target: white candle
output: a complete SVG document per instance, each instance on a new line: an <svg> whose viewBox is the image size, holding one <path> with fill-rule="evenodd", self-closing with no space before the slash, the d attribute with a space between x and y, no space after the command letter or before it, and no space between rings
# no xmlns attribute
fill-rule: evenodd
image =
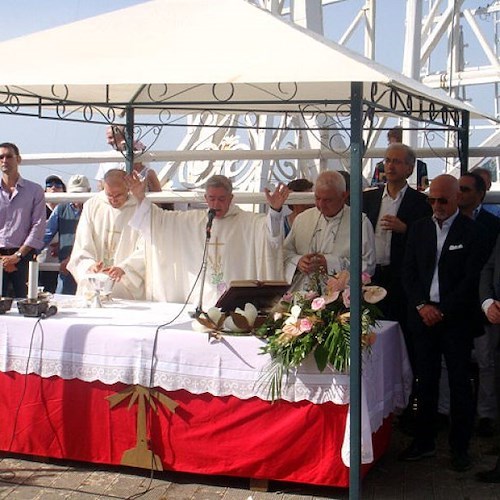
<svg viewBox="0 0 500 500"><path fill-rule="evenodd" d="M28 285L28 299L32 300L36 300L38 297L38 283L39 267L39 263L35 260L29 262Z"/></svg>

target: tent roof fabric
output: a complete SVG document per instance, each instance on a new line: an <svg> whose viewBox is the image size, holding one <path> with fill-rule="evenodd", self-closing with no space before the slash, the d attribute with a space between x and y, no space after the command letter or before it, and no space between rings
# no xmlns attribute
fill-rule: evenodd
<svg viewBox="0 0 500 500"><path fill-rule="evenodd" d="M436 105L475 111L469 105L450 98L443 92L433 90L322 37L281 19L243 0L153 0L131 7L4 42L0 44L0 57L9 62L9 71L2 74L0 104L16 94L13 103L35 103L38 97L80 103L123 105L132 102L145 106L215 107L262 111L303 111L305 103L315 103L329 109L350 99L351 82L363 82L365 99L372 100L373 83L388 91L383 95L379 91L380 105L390 109L395 95L387 89L395 89L416 96L412 107L423 97Z"/></svg>

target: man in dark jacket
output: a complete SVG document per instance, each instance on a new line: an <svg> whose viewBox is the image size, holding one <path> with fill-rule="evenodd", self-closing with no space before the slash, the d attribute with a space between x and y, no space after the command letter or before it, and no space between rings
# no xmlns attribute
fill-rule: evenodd
<svg viewBox="0 0 500 500"><path fill-rule="evenodd" d="M498 329L500 324L500 237L499 237L487 263L481 273L479 291L480 299L482 308L491 326ZM500 483L500 455L493 470L478 472L476 475L477 479L483 482L494 483Z"/></svg>
<svg viewBox="0 0 500 500"><path fill-rule="evenodd" d="M376 271L372 281L388 290L387 298L379 304L386 319L394 320L399 322L405 335L410 361L413 367L413 350L406 332L406 304L405 295L401 282L401 273L408 230L415 221L423 217L432 215L432 211L425 195L410 187L407 182L408 177L412 174L415 163L415 154L411 148L401 143L394 143L387 148L384 159L386 184L382 187L363 192L363 210L367 215L373 226L375 235L376 255Z"/></svg>
<svg viewBox="0 0 500 500"><path fill-rule="evenodd" d="M424 218L414 224L408 236L402 278L408 301L408 326L414 342L416 375L419 381L416 394L418 401L415 438L411 445L399 455L400 460L414 461L435 455L435 423L436 419L442 356L445 360L449 376L451 406L450 411L451 422L449 440L452 454L451 467L457 471L465 471L472 467L468 449L474 421L474 410L472 390L468 375L473 329L482 329L481 314L477 298L480 271L487 258L487 250L477 224L458 210L459 184L456 178L445 174L437 177L432 181L428 200L433 210L433 216Z"/></svg>
<svg viewBox="0 0 500 500"><path fill-rule="evenodd" d="M495 387L495 357L497 338L497 328L484 321L484 334L474 339L474 352L479 371L479 382L477 398L477 406L478 424L476 430L477 434L484 437L492 436L494 432L494 422L497 416L497 397ZM482 203L486 193L486 183L478 173L468 172L460 177L459 182L460 193L459 206L461 213L470 217L479 224L488 248L488 256L493 251L500 230L500 219L483 208Z"/></svg>

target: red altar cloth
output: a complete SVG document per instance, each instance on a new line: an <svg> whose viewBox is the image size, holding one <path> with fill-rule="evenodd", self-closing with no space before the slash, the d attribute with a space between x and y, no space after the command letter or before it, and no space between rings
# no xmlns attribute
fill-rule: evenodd
<svg viewBox="0 0 500 500"><path fill-rule="evenodd" d="M213 475L223 475L343 487L348 486L349 470L343 463L340 455L345 429L347 405L313 404L307 401L293 402L279 401L273 404L257 398L241 400L233 396L215 397L209 394L194 395L184 390L168 392L162 391L180 405L173 415L157 401L158 414L148 411L150 447L160 458L165 470ZM42 378L37 375L22 375L14 372L0 373L0 417L2 424L0 436L0 449L18 453L98 463L119 465L124 452L136 445L137 404L128 410L128 399L112 409L105 398L126 388L126 384L107 385L97 381L90 383L76 379L64 380L58 377ZM388 447L391 430L389 417L373 436L375 462ZM361 466L363 477L374 463Z"/></svg>

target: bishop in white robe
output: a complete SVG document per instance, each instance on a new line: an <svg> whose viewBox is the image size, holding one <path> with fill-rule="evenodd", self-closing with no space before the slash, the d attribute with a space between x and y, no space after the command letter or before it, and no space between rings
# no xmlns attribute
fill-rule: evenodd
<svg viewBox="0 0 500 500"><path fill-rule="evenodd" d="M347 196L345 185L345 181L338 172L330 171L319 174L315 187L316 207L306 210L297 216L294 222L290 233L284 243L285 279L292 284L291 290L308 289L310 277L319 270L332 275L344 269L349 269L350 253L350 207L345 204ZM362 271L372 275L375 270L375 246L373 230L370 222L366 216L362 213Z"/></svg>
<svg viewBox="0 0 500 500"><path fill-rule="evenodd" d="M207 269L202 300L204 309L213 306L222 293L229 287L231 280L283 280L282 240L280 227L281 217L271 209L268 216L245 211L232 204L232 185L225 176L215 176L208 180L205 197L209 208L216 211L211 230L211 237L207 247ZM201 269L206 238L207 210L177 211L164 211L143 198L131 223L143 233L146 247L146 296L148 300L198 304L201 284ZM280 209L289 192L285 187L267 195L280 199L276 206ZM131 189L142 200L141 189L132 184L138 180L131 179Z"/></svg>
<svg viewBox="0 0 500 500"><path fill-rule="evenodd" d="M128 193L128 189L122 180L125 191L115 192L114 188L108 189L105 176L105 188L89 200L84 205L77 229L73 248L67 268L74 277L78 285L77 295L85 291L82 281L89 273L98 271L107 272L115 281L111 296L118 298L144 300L144 244L139 232L130 227L129 222L135 212L137 205L136 199ZM114 171L109 171L106 176L111 172L111 178ZM122 177L125 173L118 171Z"/></svg>

